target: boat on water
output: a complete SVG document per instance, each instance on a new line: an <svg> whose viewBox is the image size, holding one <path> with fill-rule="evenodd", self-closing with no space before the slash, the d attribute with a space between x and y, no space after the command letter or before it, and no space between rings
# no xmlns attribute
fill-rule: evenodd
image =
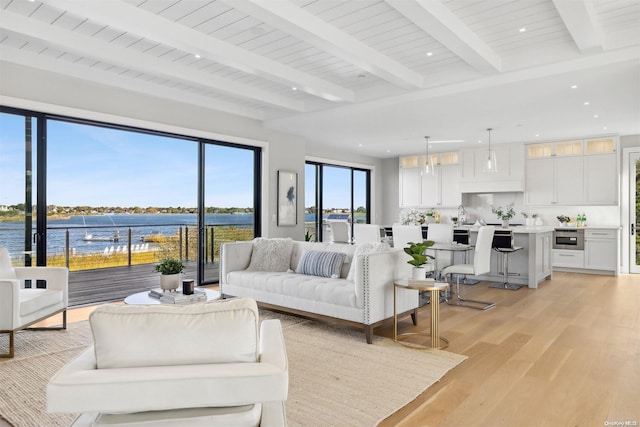
<svg viewBox="0 0 640 427"><path fill-rule="evenodd" d="M101 235L95 236L89 233L85 233L84 238L83 236L83 241L87 241L118 242L120 239L119 232L117 229L112 235L108 236Z"/></svg>

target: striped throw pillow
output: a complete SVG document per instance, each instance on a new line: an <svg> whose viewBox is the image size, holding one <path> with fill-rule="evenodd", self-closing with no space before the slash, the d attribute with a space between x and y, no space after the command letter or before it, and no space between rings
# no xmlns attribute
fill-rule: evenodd
<svg viewBox="0 0 640 427"><path fill-rule="evenodd" d="M305 251L300 260L296 269L296 273L332 278L339 278L341 267L345 258L345 254L340 252L316 251Z"/></svg>

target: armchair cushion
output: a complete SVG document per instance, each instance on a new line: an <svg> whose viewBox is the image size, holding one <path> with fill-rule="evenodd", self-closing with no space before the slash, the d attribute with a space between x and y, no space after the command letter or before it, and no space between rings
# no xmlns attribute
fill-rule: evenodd
<svg viewBox="0 0 640 427"><path fill-rule="evenodd" d="M25 316L51 306L62 304L64 299L63 292L59 290L45 289L41 289L19 289L20 311L20 316Z"/></svg>
<svg viewBox="0 0 640 427"><path fill-rule="evenodd" d="M182 306L166 305L104 305L97 308L89 317L94 339L97 369L186 365L255 362L259 357L258 340L258 312L256 302L250 299L237 299Z"/></svg>

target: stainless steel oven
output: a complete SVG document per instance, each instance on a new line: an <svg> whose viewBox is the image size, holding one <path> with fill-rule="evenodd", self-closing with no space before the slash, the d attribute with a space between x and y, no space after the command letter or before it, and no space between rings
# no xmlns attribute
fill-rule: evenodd
<svg viewBox="0 0 640 427"><path fill-rule="evenodd" d="M584 250L584 229L560 229L556 228L554 232L553 248L557 249Z"/></svg>

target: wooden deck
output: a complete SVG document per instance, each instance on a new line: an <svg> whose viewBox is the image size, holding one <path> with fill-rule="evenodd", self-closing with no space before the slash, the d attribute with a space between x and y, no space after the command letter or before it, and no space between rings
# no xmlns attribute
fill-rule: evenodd
<svg viewBox="0 0 640 427"><path fill-rule="evenodd" d="M105 268L92 270L74 271L69 272L69 306L74 307L103 302L118 301L134 293L159 287L159 274L154 272L154 264L141 264L141 265ZM184 278L197 278L197 264L189 261L183 274ZM219 272L218 263L207 264L205 276L217 279Z"/></svg>

